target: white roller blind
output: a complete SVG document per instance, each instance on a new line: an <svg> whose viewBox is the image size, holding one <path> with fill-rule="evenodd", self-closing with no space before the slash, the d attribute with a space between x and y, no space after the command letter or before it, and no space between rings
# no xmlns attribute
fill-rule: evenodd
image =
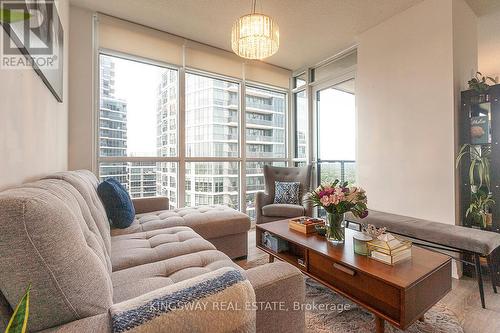
<svg viewBox="0 0 500 333"><path fill-rule="evenodd" d="M228 76L240 79L246 78L248 80L276 86L288 89L291 71L259 61L249 61L239 57L232 52L226 51L164 32L102 14L99 14L98 31L99 47L172 64Z"/></svg>
<svg viewBox="0 0 500 333"><path fill-rule="evenodd" d="M100 47L133 55L182 66L184 39L146 27L104 15L99 15L99 34L98 38Z"/></svg>
<svg viewBox="0 0 500 333"><path fill-rule="evenodd" d="M314 81L319 81L344 74L345 73L355 67L357 63L357 51L355 51L343 57L316 68L315 69Z"/></svg>
<svg viewBox="0 0 500 333"><path fill-rule="evenodd" d="M287 89L289 88L289 82L291 74L291 71L275 66L263 62L255 61L247 61L245 64L245 79L247 80L254 81L276 86Z"/></svg>
<svg viewBox="0 0 500 333"><path fill-rule="evenodd" d="M229 76L241 79L243 71L241 58L232 53L195 42L187 41L185 49L185 66L201 70Z"/></svg>

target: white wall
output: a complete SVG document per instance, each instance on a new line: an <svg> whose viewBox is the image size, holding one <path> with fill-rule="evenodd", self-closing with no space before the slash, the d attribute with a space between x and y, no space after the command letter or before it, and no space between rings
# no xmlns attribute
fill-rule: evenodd
<svg viewBox="0 0 500 333"><path fill-rule="evenodd" d="M67 169L68 153L68 78L67 74L68 54L68 19L69 5L67 1L59 1L57 5L64 31L64 102L59 104L37 74L32 69L20 70L10 70L0 69L0 154L2 158L0 165L0 190L4 188L37 178L46 174ZM4 29L0 28L1 32L5 35Z"/></svg>
<svg viewBox="0 0 500 333"><path fill-rule="evenodd" d="M70 101L69 106L69 170L85 169L93 170L95 164L94 159L96 155L94 152L95 141L94 128L92 125L94 121L93 105L94 83L94 74L93 31L93 12L77 7L71 6L69 12L71 24L69 31L70 36L69 45L70 62L69 63L69 77L71 81L69 92Z"/></svg>
<svg viewBox="0 0 500 333"><path fill-rule="evenodd" d="M466 82L464 75L472 72L476 67L475 48L467 49L471 45L475 45L475 16L467 5L460 0L426 0L402 13L363 33L359 37L357 81L356 86L358 117L358 134L357 153L358 181L367 191L371 209L428 219L442 223L455 224L456 220L454 155L455 151L455 114L458 106L456 97L460 90L460 83ZM473 29L460 43L454 40L454 32Z"/></svg>
<svg viewBox="0 0 500 333"><path fill-rule="evenodd" d="M500 76L500 10L496 11L480 17L478 21L478 55L479 71L490 76Z"/></svg>

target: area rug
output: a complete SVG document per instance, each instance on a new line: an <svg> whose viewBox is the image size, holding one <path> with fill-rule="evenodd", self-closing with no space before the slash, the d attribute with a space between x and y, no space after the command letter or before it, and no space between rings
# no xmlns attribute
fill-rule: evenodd
<svg viewBox="0 0 500 333"><path fill-rule="evenodd" d="M352 302L327 288L310 278L306 278L306 303L304 307L306 311L306 333L370 333L374 332L374 316ZM425 319L423 322L417 321L405 331L400 330L387 323L386 323L385 333L400 333L404 332L413 333L465 333L457 316L443 304L438 303L425 314ZM267 257L254 260L240 265L246 269L267 263Z"/></svg>

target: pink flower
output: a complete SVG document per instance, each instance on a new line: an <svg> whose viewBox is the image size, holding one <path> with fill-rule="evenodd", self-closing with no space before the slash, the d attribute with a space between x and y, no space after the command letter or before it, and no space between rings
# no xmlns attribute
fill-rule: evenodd
<svg viewBox="0 0 500 333"><path fill-rule="evenodd" d="M338 196L334 194L330 195L329 199L330 203L335 204L333 205L337 205L339 202L340 201L339 196Z"/></svg>
<svg viewBox="0 0 500 333"><path fill-rule="evenodd" d="M321 197L320 200L321 204L325 207L328 207L330 204L330 197L325 195L326 196Z"/></svg>

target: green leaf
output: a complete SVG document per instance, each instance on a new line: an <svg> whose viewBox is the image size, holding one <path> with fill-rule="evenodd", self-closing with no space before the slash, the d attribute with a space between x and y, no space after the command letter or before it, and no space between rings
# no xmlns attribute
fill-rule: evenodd
<svg viewBox="0 0 500 333"><path fill-rule="evenodd" d="M23 11L12 11L8 9L0 9L0 23L12 23L20 21L24 21L30 19L32 15L28 13Z"/></svg>
<svg viewBox="0 0 500 333"><path fill-rule="evenodd" d="M27 289L24 295L16 307L6 329L5 333L25 333L27 329L27 325L29 313L29 306L30 294L31 284Z"/></svg>

